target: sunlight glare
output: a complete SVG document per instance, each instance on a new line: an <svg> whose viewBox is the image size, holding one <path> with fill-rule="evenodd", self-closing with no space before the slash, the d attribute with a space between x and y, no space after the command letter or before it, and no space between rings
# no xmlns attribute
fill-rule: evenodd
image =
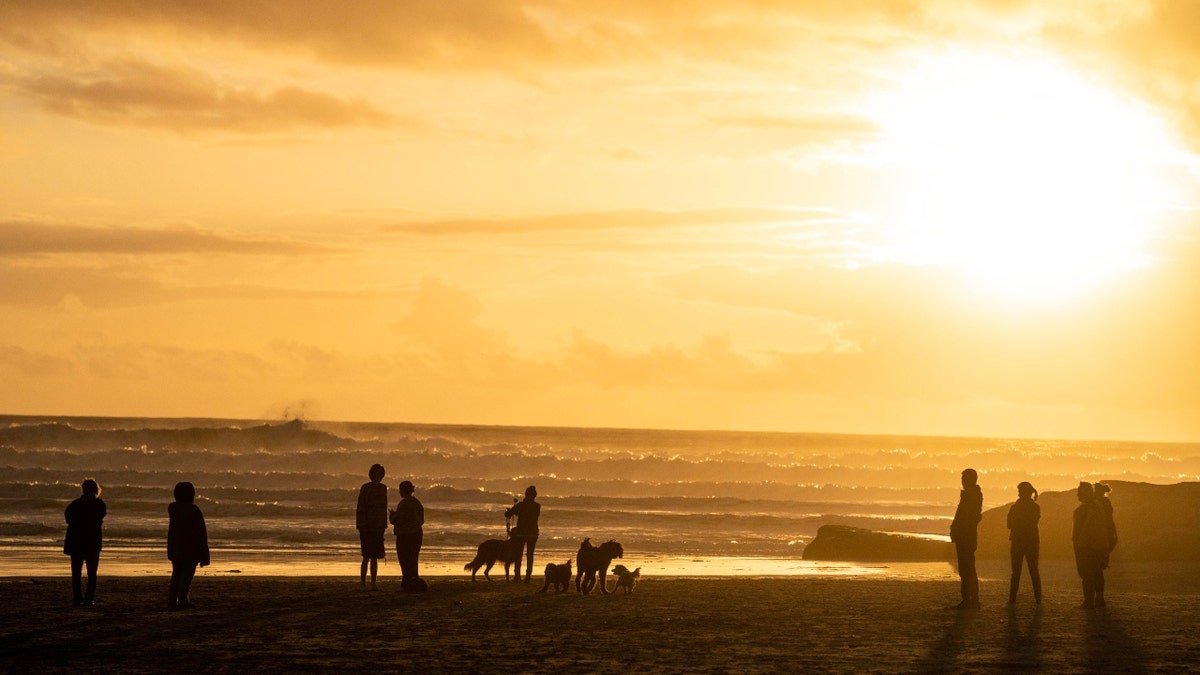
<svg viewBox="0 0 1200 675"><path fill-rule="evenodd" d="M958 54L925 61L902 81L899 91L882 98L877 109L889 161L905 171L904 189L893 212L887 214L895 235L893 256L912 263L955 265L1002 293L1022 297L1067 295L1125 270L1148 264L1147 239L1153 234L1158 211L1171 197L1163 169L1175 152L1160 121L1134 101L1098 87L1057 64Z"/></svg>

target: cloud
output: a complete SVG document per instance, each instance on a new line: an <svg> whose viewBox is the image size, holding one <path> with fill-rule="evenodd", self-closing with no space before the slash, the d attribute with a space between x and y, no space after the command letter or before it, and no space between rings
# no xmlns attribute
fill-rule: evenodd
<svg viewBox="0 0 1200 675"><path fill-rule="evenodd" d="M258 50L267 49L307 53L324 62L359 66L465 68L487 70L529 66L539 69L611 63L644 63L673 53L713 60L761 56L770 49L794 43L800 30L811 33L823 26L854 27L857 34L882 40L899 26L924 23L927 4L913 0L866 0L850 3L822 0L795 3L700 0L683 6L627 0L598 4L548 0L522 2L499 0L462 0L458 2L369 0L334 5L323 0L265 0L260 2L130 3L117 0L63 0L51 3L34 0L13 0L0 7L0 35L12 42L46 47L46 35L89 31L115 35L159 35L175 40L236 42Z"/></svg>
<svg viewBox="0 0 1200 675"><path fill-rule="evenodd" d="M726 208L674 211L639 209L562 214L534 217L502 219L468 219L425 221L390 225L383 228L387 231L430 235L475 234L479 233L510 234L555 231L593 231L615 229L668 229L719 225L789 223L809 221L824 221L831 218L850 220L851 216L824 209Z"/></svg>
<svg viewBox="0 0 1200 675"><path fill-rule="evenodd" d="M1200 21L1200 4L1190 0L1155 0L1142 3L1107 3L1097 9L1083 4L1081 12L1064 15L1051 15L1052 19L1045 22L1042 33L1049 42L1060 47L1081 66L1108 79L1114 79L1161 106L1163 110L1179 116L1173 121L1184 131L1193 149L1200 149L1200 88L1194 73L1200 72L1200 44L1195 38ZM1033 3L1038 9L1048 7L1043 3Z"/></svg>
<svg viewBox="0 0 1200 675"><path fill-rule="evenodd" d="M43 377L65 375L71 375L74 371L74 366L70 360L55 355L29 350L20 346L8 344L0 344L0 372L33 377Z"/></svg>
<svg viewBox="0 0 1200 675"><path fill-rule="evenodd" d="M94 72L78 73L67 71L16 75L9 78L12 86L51 112L94 123L166 129L180 133L211 132L255 133L288 131L298 129L334 129L354 127L382 128L416 124L410 120L403 120L361 99L347 98L291 86L260 92L221 83L203 72L192 69L166 68L139 62L124 62L103 66Z"/></svg>
<svg viewBox="0 0 1200 675"><path fill-rule="evenodd" d="M345 252L341 249L275 237L254 237L186 227L150 228L118 227L94 227L74 225L57 225L28 221L0 222L0 258L24 257L54 254L123 254L146 255L179 254L314 255Z"/></svg>

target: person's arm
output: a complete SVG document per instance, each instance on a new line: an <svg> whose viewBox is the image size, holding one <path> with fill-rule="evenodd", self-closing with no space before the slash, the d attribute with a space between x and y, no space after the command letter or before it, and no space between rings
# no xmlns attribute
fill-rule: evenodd
<svg viewBox="0 0 1200 675"><path fill-rule="evenodd" d="M206 526L202 512L197 508L198 537L200 544L200 566L202 567L210 565L210 553Z"/></svg>
<svg viewBox="0 0 1200 675"><path fill-rule="evenodd" d="M358 497L356 509L356 529L361 531L363 529L365 512L366 510L366 486L363 486L360 490Z"/></svg>

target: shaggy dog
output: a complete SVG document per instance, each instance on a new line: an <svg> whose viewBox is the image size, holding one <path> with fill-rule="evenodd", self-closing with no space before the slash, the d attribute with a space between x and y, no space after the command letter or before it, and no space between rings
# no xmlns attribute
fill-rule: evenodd
<svg viewBox="0 0 1200 675"><path fill-rule="evenodd" d="M613 572L617 578L613 593L618 588L623 588L626 594L631 593L640 575L640 567L632 571L628 570L624 565L618 564L613 567Z"/></svg>
<svg viewBox="0 0 1200 675"><path fill-rule="evenodd" d="M553 584L557 593L568 590L571 581L572 573L572 564L569 558L565 564L548 563L545 568L545 583L540 592L546 593L549 587Z"/></svg>
<svg viewBox="0 0 1200 675"><path fill-rule="evenodd" d="M475 581L477 571L483 566L485 578L490 581L489 572L497 562L503 562L505 571L505 579L509 579L511 565L519 563L521 550L518 545L520 540L511 539L507 540L489 539L479 545L475 558L464 566L464 570L471 572L472 581Z"/></svg>
<svg viewBox="0 0 1200 675"><path fill-rule="evenodd" d="M623 557L623 548L620 543L611 540L598 547L592 545L589 538L585 538L581 545L576 557L578 569L575 579L576 591L587 595L596 587L598 572L600 589L603 594L610 594L606 587L606 577L608 569L613 559Z"/></svg>

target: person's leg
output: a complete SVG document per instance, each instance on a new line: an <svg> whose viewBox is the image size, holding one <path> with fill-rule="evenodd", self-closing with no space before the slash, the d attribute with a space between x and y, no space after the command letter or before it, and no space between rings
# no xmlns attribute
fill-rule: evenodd
<svg viewBox="0 0 1200 675"><path fill-rule="evenodd" d="M169 587L168 608L177 607L179 599L179 592L182 576L182 565L177 561L172 561L172 572Z"/></svg>
<svg viewBox="0 0 1200 675"><path fill-rule="evenodd" d="M526 559L527 567L526 571L525 582L529 584L534 567L534 557L537 538L536 536L528 539L526 546Z"/></svg>
<svg viewBox="0 0 1200 675"><path fill-rule="evenodd" d="M71 559L72 588L73 594L73 604L79 605L83 602L81 575L85 557L72 554Z"/></svg>
<svg viewBox="0 0 1200 675"><path fill-rule="evenodd" d="M97 572L100 552L97 551L89 553L85 559L87 570L88 580L84 597L84 604L90 604L94 602L95 593L97 582Z"/></svg>
<svg viewBox="0 0 1200 675"><path fill-rule="evenodd" d="M1031 582L1036 603L1041 605L1042 597L1042 591L1039 567L1039 547L1034 547L1027 552L1026 557L1031 578Z"/></svg>
<svg viewBox="0 0 1200 675"><path fill-rule="evenodd" d="M969 549L968 562L968 583L967 588L969 596L968 601L973 607L979 605L979 589L976 562L976 546L973 541Z"/></svg>
<svg viewBox="0 0 1200 675"><path fill-rule="evenodd" d="M1095 603L1097 607L1104 607L1106 603L1104 596L1105 585L1104 568L1104 564L1098 564L1096 567L1094 587L1095 587Z"/></svg>
<svg viewBox="0 0 1200 675"><path fill-rule="evenodd" d="M1022 567L1022 562L1024 557L1024 553L1020 546L1014 542L1011 546L1010 550L1011 566L1011 572L1008 604L1014 604L1016 601Z"/></svg>
<svg viewBox="0 0 1200 675"><path fill-rule="evenodd" d="M194 579L197 567L197 562L193 561L188 561L183 564L181 570L181 575L178 594L179 593L178 603L180 607L191 607L193 606L190 600L190 587Z"/></svg>
<svg viewBox="0 0 1200 675"><path fill-rule="evenodd" d="M374 588L376 587L376 583L378 571L378 558L371 558L369 566L370 570L371 587Z"/></svg>
<svg viewBox="0 0 1200 675"><path fill-rule="evenodd" d="M521 579L522 559L523 552L528 542L524 536L517 536L515 535L511 538L514 542L514 549L515 555L513 556L514 574L513 581L518 583ZM532 561L532 553L528 556ZM532 562L529 563L532 567Z"/></svg>
<svg viewBox="0 0 1200 675"><path fill-rule="evenodd" d="M411 565L411 534L398 535L399 556L402 576L402 584L407 589L414 578L413 571Z"/></svg>
<svg viewBox="0 0 1200 675"><path fill-rule="evenodd" d="M975 542L960 541L956 543L960 581L960 591L962 599L961 607L966 608L973 607L978 604L978 585L975 558Z"/></svg>
<svg viewBox="0 0 1200 675"><path fill-rule="evenodd" d="M1083 595L1084 596L1083 607L1090 609L1094 606L1096 589L1095 574L1095 563L1094 556L1091 551L1086 549L1079 552L1079 565L1082 583Z"/></svg>

